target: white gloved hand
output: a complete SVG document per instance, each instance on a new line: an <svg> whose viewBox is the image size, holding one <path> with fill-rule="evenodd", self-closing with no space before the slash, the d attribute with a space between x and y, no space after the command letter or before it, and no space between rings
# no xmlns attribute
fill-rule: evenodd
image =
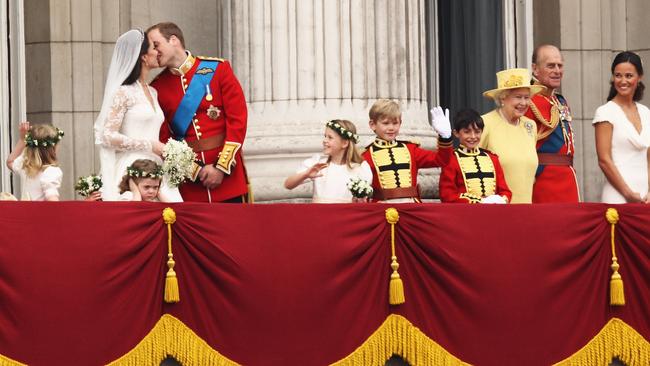
<svg viewBox="0 0 650 366"><path fill-rule="evenodd" d="M433 128L441 137L446 139L451 137L451 125L449 117L449 111L448 107L443 113L443 109L439 106L437 106L430 110L432 118L431 124Z"/></svg>
<svg viewBox="0 0 650 366"><path fill-rule="evenodd" d="M486 197L481 200L481 203L488 204L504 204L506 203L505 199L501 196L497 195L491 195L487 197Z"/></svg>

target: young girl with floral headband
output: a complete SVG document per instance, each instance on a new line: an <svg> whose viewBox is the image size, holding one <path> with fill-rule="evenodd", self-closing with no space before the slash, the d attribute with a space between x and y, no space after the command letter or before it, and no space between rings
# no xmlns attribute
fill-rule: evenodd
<svg viewBox="0 0 650 366"><path fill-rule="evenodd" d="M149 159L137 159L129 166L119 185L120 197L120 201L134 201L165 202L170 201L161 196L160 187L162 181L163 173L161 166L155 162Z"/></svg>
<svg viewBox="0 0 650 366"><path fill-rule="evenodd" d="M62 178L62 170L58 167L57 156L58 143L64 135L63 131L49 124L39 124L31 126L29 122L25 121L19 124L19 131L22 136L9 156L6 163L10 170L20 176L23 184L22 189L22 200L43 201L59 201L59 189Z"/></svg>
<svg viewBox="0 0 650 366"><path fill-rule="evenodd" d="M361 157L356 147L358 140L355 124L346 120L333 120L326 123L323 144L323 155L316 155L304 161L300 169L293 175L286 179L285 184L286 189L292 189L308 181L313 182L313 203L337 203L366 202L368 197L355 197L348 186L351 182L355 182L355 186L360 182L369 188L372 181L372 172L369 166Z"/></svg>

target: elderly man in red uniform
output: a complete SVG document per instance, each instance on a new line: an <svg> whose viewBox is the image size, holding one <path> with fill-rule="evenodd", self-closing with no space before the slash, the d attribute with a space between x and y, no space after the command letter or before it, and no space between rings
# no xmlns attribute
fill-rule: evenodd
<svg viewBox="0 0 650 366"><path fill-rule="evenodd" d="M195 168L194 181L183 183L179 188L184 201L213 202L245 202L247 198L247 180L241 152L241 147L245 137L247 122L247 107L243 91L228 62L222 59L195 56L185 49L184 38L181 29L173 23L165 22L150 27L146 32L150 42L158 53L158 63L166 68L151 84L158 92L158 99L165 116L165 121L161 127L160 140L165 143L170 137L179 140L184 139L197 154L198 158Z"/></svg>
<svg viewBox="0 0 650 366"><path fill-rule="evenodd" d="M535 83L546 86L545 90L531 97L531 105L525 116L536 121L538 134L537 139L537 150L539 163L534 184L532 202L537 203L566 202L579 202L579 193L575 171L573 167L574 147L574 138L571 123L572 119L569 106L565 98L555 91L560 87L563 75L563 58L558 48L551 45L541 45L535 49L532 59L532 71Z"/></svg>

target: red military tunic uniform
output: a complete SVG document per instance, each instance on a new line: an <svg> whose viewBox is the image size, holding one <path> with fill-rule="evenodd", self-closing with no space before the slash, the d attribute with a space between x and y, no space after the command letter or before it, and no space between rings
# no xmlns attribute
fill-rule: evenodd
<svg viewBox="0 0 650 366"><path fill-rule="evenodd" d="M188 53L188 57L178 70L165 69L151 84L158 92L158 99L165 116L165 121L161 127L160 140L164 143L171 137L178 140L184 139L193 148L202 164L213 164L225 173L223 181L218 187L210 190L204 187L200 181L182 183L179 188L184 201L213 202L225 201L246 194L248 189L245 169L242 158L241 149L246 133L247 121L247 107L243 91L228 62L223 60L201 57L194 57ZM171 127L174 114L195 74L201 59L219 60L220 62L210 83L210 94L203 97L193 119L184 136L175 136ZM196 166L195 173L196 178L200 167Z"/></svg>
<svg viewBox="0 0 650 366"><path fill-rule="evenodd" d="M373 171L373 180L372 184L374 192L373 201L384 201L402 198L412 198L418 203L420 199L417 184L417 176L419 168L441 167L446 165L449 161L453 151L451 144L451 139L438 138L438 151L431 151L420 148L418 144L411 142L398 140L390 142L378 138L366 148L362 155Z"/></svg>
<svg viewBox="0 0 650 366"><path fill-rule="evenodd" d="M539 163L533 188L532 203L563 203L580 202L579 193L576 175L573 167L574 145L574 139L571 124L572 119L569 107L565 99L560 94L555 94L550 98L540 94L531 97L531 105L525 115L535 121L537 125L537 150Z"/></svg>
<svg viewBox="0 0 650 366"><path fill-rule="evenodd" d="M454 151L454 155L447 166L443 167L440 179L440 197L442 202L453 203L480 203L483 198L492 195L502 196L509 203L513 194L507 184L497 155L483 149L468 150L460 146Z"/></svg>

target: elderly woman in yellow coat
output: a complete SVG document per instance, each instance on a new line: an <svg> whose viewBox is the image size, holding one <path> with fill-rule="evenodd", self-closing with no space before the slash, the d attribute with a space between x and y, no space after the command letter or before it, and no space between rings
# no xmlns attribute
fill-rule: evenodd
<svg viewBox="0 0 650 366"><path fill-rule="evenodd" d="M494 110L482 116L485 126L481 138L480 147L487 149L498 155L504 171L505 179L512 192L512 198L511 203L532 203L532 192L538 161L536 149L536 141L537 131L535 122L524 116L529 107L530 97L542 90L544 86L530 84L531 77L528 69L507 69L497 73L497 88L484 92L483 95L494 100L497 106Z"/></svg>

